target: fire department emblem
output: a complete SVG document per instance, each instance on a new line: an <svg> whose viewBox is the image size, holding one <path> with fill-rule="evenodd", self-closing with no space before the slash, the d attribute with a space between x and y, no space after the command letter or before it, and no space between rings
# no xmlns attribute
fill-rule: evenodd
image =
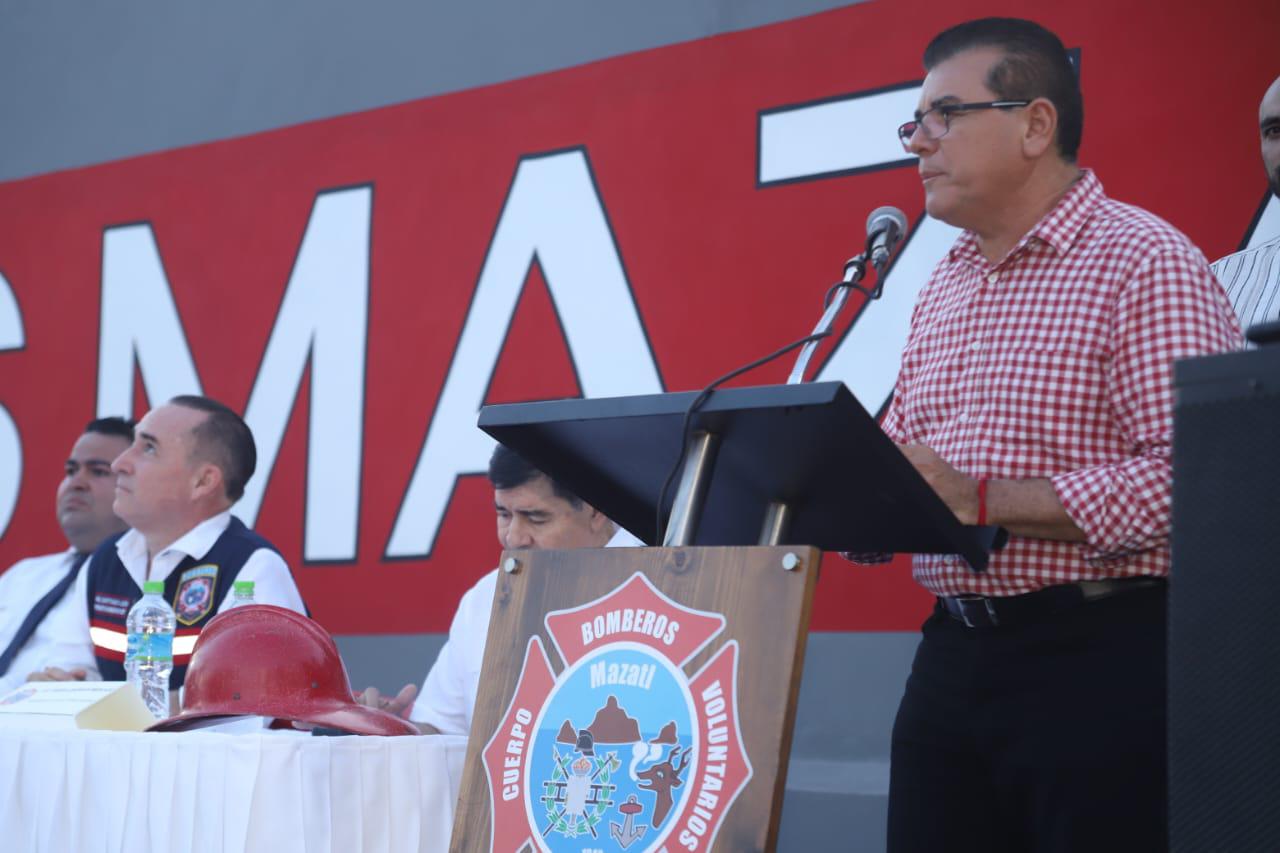
<svg viewBox="0 0 1280 853"><path fill-rule="evenodd" d="M692 677L683 668L723 630L726 620L720 614L689 609L667 598L639 572L604 597L578 607L546 614L545 625L563 669L556 677L539 636L530 638L515 694L500 726L482 750L492 814L491 851L513 853L529 845L544 853L592 851L638 853L668 849L703 850L710 848L725 815L753 773L742 743L736 706L737 641L726 642Z"/></svg>
<svg viewBox="0 0 1280 853"><path fill-rule="evenodd" d="M182 573L173 605L177 620L185 625L192 625L208 614L213 605L218 566L213 564L206 564L189 569Z"/></svg>

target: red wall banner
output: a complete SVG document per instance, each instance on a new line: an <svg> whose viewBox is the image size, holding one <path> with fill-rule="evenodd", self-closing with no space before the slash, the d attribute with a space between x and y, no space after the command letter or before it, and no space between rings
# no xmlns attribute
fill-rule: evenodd
<svg viewBox="0 0 1280 853"><path fill-rule="evenodd" d="M284 552L316 617L335 634L445 631L460 594L497 561L491 494L481 475L489 445L473 424L480 403L692 389L809 331L843 260L858 250L866 214L883 203L901 207L917 229L885 286L901 302L864 311L844 341L823 348L825 378L842 378L875 410L899 355L874 335L903 326L911 295L950 237L938 223L924 223L918 176L893 134L911 116L924 42L947 24L993 11L989 3L870 2L813 17L603 61L574 69L280 130L0 185L0 565L62 548L52 506L63 458L85 421L198 389L246 413L263 457L243 514ZM1026 3L996 11L1037 17L1078 50L1087 111L1081 163L1096 170L1111 196L1149 208L1189 234L1211 259L1238 248L1265 193L1257 152L1256 101L1278 70L1272 45L1280 8L1248 2L1223 2L1210 17L1194 7L1088 1L1061 7ZM855 567L827 559L813 616L819 630L911 630L929 607L902 560L888 567ZM783 381L789 361L751 373L737 385Z"/></svg>

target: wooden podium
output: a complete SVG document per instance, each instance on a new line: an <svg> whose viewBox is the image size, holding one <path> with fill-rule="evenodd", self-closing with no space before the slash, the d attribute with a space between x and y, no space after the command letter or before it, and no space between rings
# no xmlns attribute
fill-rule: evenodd
<svg viewBox="0 0 1280 853"><path fill-rule="evenodd" d="M451 851L749 851L775 848L812 599L822 551L955 553L981 572L1000 531L962 526L840 382L718 390L691 420L692 439L675 492L662 508L671 515L661 547L503 553L451 845ZM561 401L486 407L478 425L650 545L656 544L657 506L663 482L680 453L686 412L694 394Z"/></svg>

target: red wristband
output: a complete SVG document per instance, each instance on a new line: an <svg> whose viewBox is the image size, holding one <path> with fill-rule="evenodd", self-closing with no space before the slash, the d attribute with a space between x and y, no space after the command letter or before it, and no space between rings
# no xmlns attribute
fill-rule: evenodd
<svg viewBox="0 0 1280 853"><path fill-rule="evenodd" d="M981 476L978 480L977 489L978 505L976 523L977 526L985 526L987 522L987 494L988 478Z"/></svg>

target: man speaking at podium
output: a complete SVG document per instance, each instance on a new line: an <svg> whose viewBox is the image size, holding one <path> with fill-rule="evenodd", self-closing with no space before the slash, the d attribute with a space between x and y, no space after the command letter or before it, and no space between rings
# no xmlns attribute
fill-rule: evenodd
<svg viewBox="0 0 1280 853"><path fill-rule="evenodd" d="M1168 573L1171 488L1171 366L1175 359L1237 348L1241 337L1229 304L1201 254L1186 237L1149 212L1108 199L1097 176L1076 164L1084 114L1078 79L1061 40L1034 22L987 18L958 25L938 35L925 50L926 76L917 112L898 132L908 152L918 156L928 214L965 230L920 292L885 430L962 522L1005 526L1012 536L984 574L975 574L959 557L916 555L913 576L939 600L923 634L894 727L888 833L890 851L1140 851L1165 849L1165 577Z"/></svg>

